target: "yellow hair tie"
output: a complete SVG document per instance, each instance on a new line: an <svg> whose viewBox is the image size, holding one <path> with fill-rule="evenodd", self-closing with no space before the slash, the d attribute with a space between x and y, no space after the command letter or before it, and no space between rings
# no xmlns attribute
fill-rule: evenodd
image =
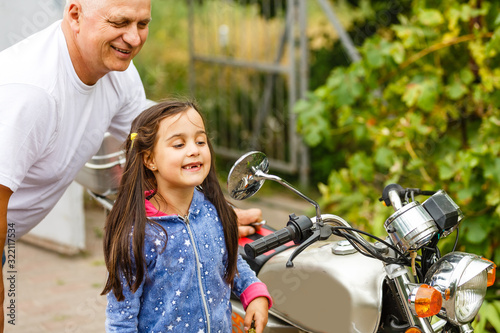
<svg viewBox="0 0 500 333"><path fill-rule="evenodd" d="M132 149L134 141L138 134L134 132L135 133L131 133L130 136L130 140L132 141L130 149Z"/></svg>

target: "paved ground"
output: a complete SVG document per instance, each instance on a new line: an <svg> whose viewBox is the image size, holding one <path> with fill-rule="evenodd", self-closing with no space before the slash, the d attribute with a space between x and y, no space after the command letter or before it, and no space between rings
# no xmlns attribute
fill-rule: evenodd
<svg viewBox="0 0 500 333"><path fill-rule="evenodd" d="M104 213L101 209L94 207L86 210L86 227L87 249L84 253L76 256L68 257L21 242L16 243L16 256L17 272L15 282L15 325L8 324L10 318L6 317L5 332L39 333L43 332L62 333L85 333L104 332L105 309L106 303L105 297L99 295L105 282L106 274L102 251L102 230L104 219ZM240 208L257 207L262 209L264 217L270 225L276 228L284 227L290 213L302 214L312 206L303 200L288 196L268 198L257 195L258 198L236 203ZM6 289L11 285L6 280ZM8 279L8 274L4 271L4 277ZM6 300L13 299L6 296Z"/></svg>

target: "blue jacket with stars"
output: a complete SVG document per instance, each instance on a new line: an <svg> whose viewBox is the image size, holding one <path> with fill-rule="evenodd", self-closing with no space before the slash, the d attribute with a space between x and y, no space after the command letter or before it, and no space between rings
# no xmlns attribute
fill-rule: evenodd
<svg viewBox="0 0 500 333"><path fill-rule="evenodd" d="M162 253L166 235L152 227L146 229L145 252L147 267L147 275L136 292L132 293L127 284L122 282L125 300L118 303L113 292L107 293L106 332L214 332L231 332L231 306L230 302L231 288L224 279L227 256L223 229L216 210L200 191L195 190L187 220L177 216L151 217L166 230L168 237L167 245ZM239 255L237 265L239 274L236 274L232 290L239 297L251 284L261 283L246 262Z"/></svg>

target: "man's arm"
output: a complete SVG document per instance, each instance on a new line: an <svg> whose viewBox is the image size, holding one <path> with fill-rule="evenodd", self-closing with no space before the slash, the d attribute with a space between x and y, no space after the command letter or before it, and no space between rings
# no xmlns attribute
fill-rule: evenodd
<svg viewBox="0 0 500 333"><path fill-rule="evenodd" d="M8 188L0 184L0 248L3 254L6 237L7 231L7 210L8 204L12 191ZM4 293L3 274L1 268L0 271L0 325L0 333L4 333Z"/></svg>

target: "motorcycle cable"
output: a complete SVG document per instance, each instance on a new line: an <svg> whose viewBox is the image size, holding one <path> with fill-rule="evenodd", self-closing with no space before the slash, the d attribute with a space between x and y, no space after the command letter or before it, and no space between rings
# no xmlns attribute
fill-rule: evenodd
<svg viewBox="0 0 500 333"><path fill-rule="evenodd" d="M377 259L387 264L399 264L411 267L411 259L406 256L402 253L395 247L391 244L373 235L363 231L353 228L337 226L332 227L332 233L338 236L343 237L350 242L353 247L361 254L374 259ZM349 233L343 232L343 230L346 230L360 233L372 238L380 242L394 250L399 257L394 259L382 256L376 249L372 248L367 248L365 244L360 243L358 239ZM424 276L421 266L417 264L415 268L417 273L415 280L418 281L422 281Z"/></svg>
<svg viewBox="0 0 500 333"><path fill-rule="evenodd" d="M365 256L373 259L377 259L387 264L394 264L406 266L411 268L411 259L403 255L397 258L390 258L382 256L376 249L371 249L367 248L364 244L360 243L359 240L349 233L345 233L341 231L334 231L333 234L344 238L349 241L352 246L361 254ZM417 274L415 277L415 281L423 281L424 276L421 269L420 265L416 264L415 269ZM374 235L366 234L372 237ZM359 231L355 229L353 231ZM366 233L360 231L362 233Z"/></svg>
<svg viewBox="0 0 500 333"><path fill-rule="evenodd" d="M459 228L457 225L456 230L456 237L454 245L452 251L453 253L456 249L458 244L459 238Z"/></svg>
<svg viewBox="0 0 500 333"><path fill-rule="evenodd" d="M427 245L422 248L422 254L421 263L424 276L425 275L430 267L441 257L440 251L438 247L437 248L437 244L440 238L440 235L435 235Z"/></svg>
<svg viewBox="0 0 500 333"><path fill-rule="evenodd" d="M333 233L338 236L343 237L361 254L370 258L374 258L376 259L383 260L382 258L375 250L367 248L366 246L359 243L357 239L353 236L347 233L340 232L338 233Z"/></svg>
<svg viewBox="0 0 500 333"><path fill-rule="evenodd" d="M366 256L381 260L382 261L389 264L398 263L402 263L405 265L410 265L411 263L409 259L393 245L367 232L357 229L349 227L339 226L331 226L333 234L344 238L350 242L352 246L362 254ZM348 231L355 232L365 235L379 242L392 249L398 256L396 259L388 258L381 255L376 249L372 247L368 247L360 242L356 237L344 231Z"/></svg>
<svg viewBox="0 0 500 333"><path fill-rule="evenodd" d="M431 241L427 245L422 248L422 256L421 263L424 276L430 267L439 259L441 258L441 254L440 249L436 246L441 238L441 233L433 237ZM453 248L452 248L451 252L455 252L458 244L459 236L459 229L457 226L456 230L456 236Z"/></svg>
<svg viewBox="0 0 500 333"><path fill-rule="evenodd" d="M397 248L393 245L382 239L369 233L355 228L342 226L332 226L332 231L339 230L343 230L355 232L365 235L389 247L395 251L399 256L404 257L404 254ZM344 236L344 233L342 233L342 234L338 236ZM355 236L349 235L353 238Z"/></svg>
<svg viewBox="0 0 500 333"><path fill-rule="evenodd" d="M342 237L345 237L357 251L361 254L365 256L373 259L377 259L387 264L394 264L407 266L411 266L411 262L409 258L405 257L401 257L395 258L385 257L379 253L376 249L372 249L368 248L357 240L355 237L347 233L340 232L335 234ZM420 273L419 267L416 272ZM418 274L419 276L422 274Z"/></svg>

